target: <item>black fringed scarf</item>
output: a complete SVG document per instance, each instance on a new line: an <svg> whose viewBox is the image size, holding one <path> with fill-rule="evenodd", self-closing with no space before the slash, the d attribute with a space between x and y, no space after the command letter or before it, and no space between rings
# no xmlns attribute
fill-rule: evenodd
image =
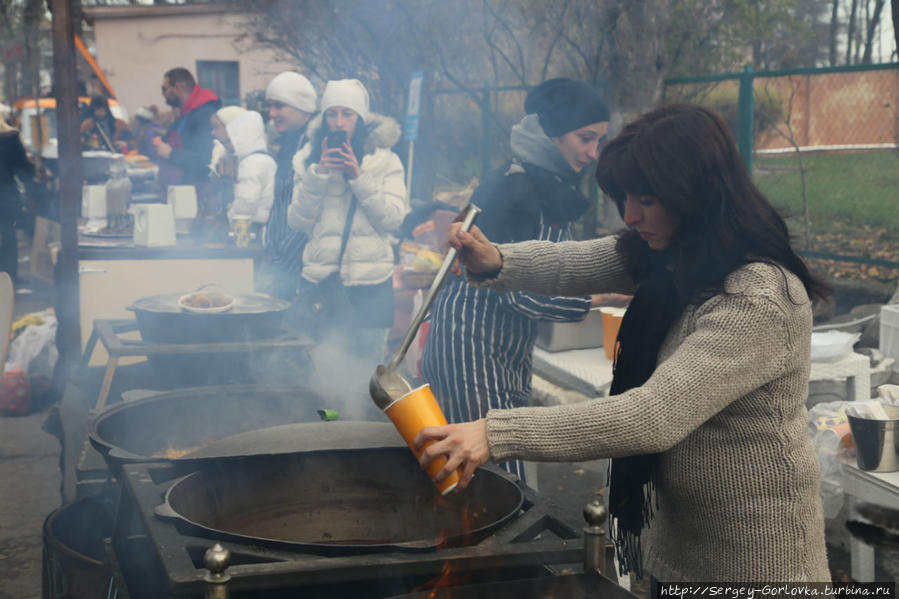
<svg viewBox="0 0 899 599"><path fill-rule="evenodd" d="M656 368L659 350L667 334L684 309L671 272L660 263L652 267L647 277L642 280L625 314L619 330L617 351L615 356L610 394L616 395L644 384ZM635 573L640 579L643 575L640 535L643 528L648 526L653 515L654 491L654 478L659 457L657 453L612 459L611 466L609 503L612 526L612 539L616 547L620 574Z"/></svg>

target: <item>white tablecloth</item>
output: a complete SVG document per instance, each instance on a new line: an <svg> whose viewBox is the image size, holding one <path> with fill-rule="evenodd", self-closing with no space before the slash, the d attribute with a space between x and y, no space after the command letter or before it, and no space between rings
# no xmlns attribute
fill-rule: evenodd
<svg viewBox="0 0 899 599"><path fill-rule="evenodd" d="M607 395L612 378L612 362L606 359L603 347L598 348L550 352L535 346L533 354L533 372L555 385L579 392L588 397L598 397Z"/></svg>

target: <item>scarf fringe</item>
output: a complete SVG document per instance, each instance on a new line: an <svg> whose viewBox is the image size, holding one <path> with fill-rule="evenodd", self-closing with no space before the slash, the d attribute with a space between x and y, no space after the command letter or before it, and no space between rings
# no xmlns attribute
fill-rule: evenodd
<svg viewBox="0 0 899 599"><path fill-rule="evenodd" d="M611 518L612 525L610 535L616 550L616 556L618 560L618 570L620 576L627 576L631 571L638 579L642 580L644 575L642 553L641 533L643 527L650 528L655 511L659 509L658 497L655 491L655 474L653 473L649 482L643 484L640 509L641 525L636 530L621 528L621 518L612 513Z"/></svg>

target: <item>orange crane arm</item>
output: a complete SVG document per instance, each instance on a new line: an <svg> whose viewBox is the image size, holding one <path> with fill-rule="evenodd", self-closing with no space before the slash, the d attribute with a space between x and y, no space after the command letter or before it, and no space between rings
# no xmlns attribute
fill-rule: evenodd
<svg viewBox="0 0 899 599"><path fill-rule="evenodd" d="M115 94L111 86L97 62L87 49L79 35L75 34L74 37L75 44L80 53L81 53L106 89L111 98L116 98Z"/></svg>

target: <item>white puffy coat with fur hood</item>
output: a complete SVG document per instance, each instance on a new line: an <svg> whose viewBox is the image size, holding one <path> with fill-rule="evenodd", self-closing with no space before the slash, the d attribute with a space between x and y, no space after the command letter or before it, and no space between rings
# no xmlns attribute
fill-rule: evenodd
<svg viewBox="0 0 899 599"><path fill-rule="evenodd" d="M308 132L309 141L294 155L293 164L295 174L293 199L288 211L288 223L291 228L304 232L309 236L303 255L303 278L316 284L336 270L347 213L353 193L359 199L340 270L343 283L348 286L377 284L391 278L394 266L393 233L401 224L410 209L406 196L403 165L390 149L400 138L400 127L392 118L370 112L365 126L369 129L363 157L359 159L361 174L354 180L349 180L341 172L315 173L315 164L305 165L320 126L324 126L320 114L309 123Z"/></svg>
<svg viewBox="0 0 899 599"><path fill-rule="evenodd" d="M234 200L229 210L229 218L239 216L252 218L253 222L265 224L268 220L274 198L274 182L277 165L274 159L266 153L267 143L263 121L260 114L254 111L247 111L228 123L226 129L238 159L237 176L234 186Z"/></svg>

